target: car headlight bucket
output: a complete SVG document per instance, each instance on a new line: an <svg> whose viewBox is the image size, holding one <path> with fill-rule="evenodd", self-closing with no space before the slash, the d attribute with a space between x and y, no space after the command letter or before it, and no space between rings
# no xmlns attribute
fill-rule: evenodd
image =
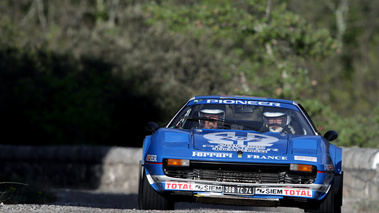
<svg viewBox="0 0 379 213"><path fill-rule="evenodd" d="M188 166L190 165L190 161L185 159L167 159L167 165L170 166Z"/></svg>
<svg viewBox="0 0 379 213"><path fill-rule="evenodd" d="M313 167L312 165L302 164L290 164L290 170L292 171L307 172L311 172L313 171Z"/></svg>

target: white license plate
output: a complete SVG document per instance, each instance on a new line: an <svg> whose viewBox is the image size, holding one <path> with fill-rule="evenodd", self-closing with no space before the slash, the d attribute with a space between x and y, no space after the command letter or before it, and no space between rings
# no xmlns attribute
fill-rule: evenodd
<svg viewBox="0 0 379 213"><path fill-rule="evenodd" d="M252 187L235 186L224 186L224 190L223 193L226 194L231 194L248 195L254 195L254 188Z"/></svg>

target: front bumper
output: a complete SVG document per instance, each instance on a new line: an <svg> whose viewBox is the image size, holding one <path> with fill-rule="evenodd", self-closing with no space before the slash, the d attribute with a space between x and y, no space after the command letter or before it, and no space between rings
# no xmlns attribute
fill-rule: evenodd
<svg viewBox="0 0 379 213"><path fill-rule="evenodd" d="M317 177L315 182L311 184L265 184L249 183L223 182L200 180L193 180L169 177L165 175L153 173L156 171L162 171L162 165L158 165L146 165L146 173L150 184L156 191L162 194L171 195L194 196L199 200L207 198L213 198L206 200L211 200L214 198L218 200L223 198L240 200L246 202L246 200L252 201L259 200L259 202L266 201L275 202L287 198L297 198L309 200L320 200L328 193L334 174L321 172L317 174Z"/></svg>

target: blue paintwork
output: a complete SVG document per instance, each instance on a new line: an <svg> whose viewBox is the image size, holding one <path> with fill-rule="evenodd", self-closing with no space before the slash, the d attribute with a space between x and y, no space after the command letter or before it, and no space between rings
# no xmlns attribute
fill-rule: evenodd
<svg viewBox="0 0 379 213"><path fill-rule="evenodd" d="M162 159L168 158L181 159L232 162L264 163L287 164L309 164L317 166L318 173L317 178L314 184L325 184L330 186L334 177L327 168L327 165L332 165L334 169L332 172L336 174L341 174L342 149L331 144L324 138L318 134L305 136L274 133L270 132L262 133L250 130L202 129L194 129L190 130L184 129L160 128L152 135L146 137L144 141L142 162L147 174L153 175L163 175L162 164ZM300 111L295 102L288 100L248 97L240 97L232 96L233 100L270 102L281 103L281 107ZM198 96L189 100L186 105L197 104L204 100L228 100L229 96ZM312 199L320 199L325 196L325 192L312 191ZM164 191L164 183L152 183L154 189L161 192ZM279 197L281 200L284 196L265 195L254 195L254 197L267 198ZM225 143L229 143L229 147L220 147L216 144L221 140ZM238 149L243 151L242 157L237 155ZM154 156L153 160L147 160L150 155Z"/></svg>

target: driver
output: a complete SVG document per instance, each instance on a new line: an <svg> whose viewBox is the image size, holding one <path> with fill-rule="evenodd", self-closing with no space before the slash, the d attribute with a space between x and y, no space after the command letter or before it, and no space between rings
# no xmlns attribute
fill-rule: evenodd
<svg viewBox="0 0 379 213"><path fill-rule="evenodd" d="M205 108L201 109L199 112L199 117L207 118L205 119L199 120L200 124L201 127L205 129L218 129L222 127L224 122L225 116L225 111L219 107L215 108L211 108L211 106L205 106Z"/></svg>
<svg viewBox="0 0 379 213"><path fill-rule="evenodd" d="M266 107L263 112L263 124L262 131L265 132L269 131L272 132L282 133L295 134L296 132L294 128L291 124L291 116L290 111L282 108L270 107Z"/></svg>

